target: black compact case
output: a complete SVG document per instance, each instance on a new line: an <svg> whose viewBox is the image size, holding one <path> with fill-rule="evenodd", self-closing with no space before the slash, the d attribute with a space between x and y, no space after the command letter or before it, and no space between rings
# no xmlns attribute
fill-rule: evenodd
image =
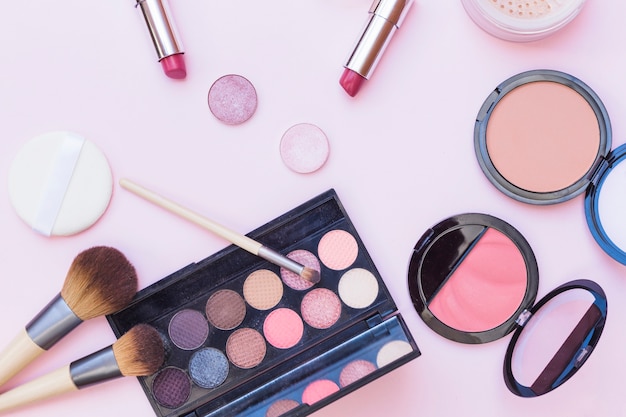
<svg viewBox="0 0 626 417"><path fill-rule="evenodd" d="M199 262L187 266L140 291L128 308L107 317L112 329L118 338L137 323L148 323L159 331L166 345L166 361L156 374L138 379L157 416L291 416L307 415L419 356L420 352L371 258L334 190L329 190L253 231L248 236L290 257L297 252L314 263L305 265L320 270L321 281L315 285L293 286L289 273L266 261L232 245ZM220 310L209 310L209 300L227 294L232 298ZM257 296L264 296L281 289L276 303L266 303L260 307L255 301ZM248 285L260 270L268 284ZM227 326L216 324L212 316L232 324Z"/></svg>

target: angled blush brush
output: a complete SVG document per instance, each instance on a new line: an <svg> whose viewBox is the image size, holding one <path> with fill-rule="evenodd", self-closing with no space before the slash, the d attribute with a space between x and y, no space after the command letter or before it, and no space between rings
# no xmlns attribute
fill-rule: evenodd
<svg viewBox="0 0 626 417"><path fill-rule="evenodd" d="M120 251L110 247L98 246L83 251L76 256L69 269L60 293L32 320L26 326L0 354L0 385L4 384L36 358L50 348L82 322L96 317L113 313L123 308L131 301L137 290L137 277L134 267Z"/></svg>
<svg viewBox="0 0 626 417"><path fill-rule="evenodd" d="M225 227L203 216L147 189L127 179L121 179L120 184L122 187L146 200L198 225L214 233L241 248L274 264L287 269L301 276L302 278L315 284L320 281L320 274L316 270L302 265L250 238Z"/></svg>
<svg viewBox="0 0 626 417"><path fill-rule="evenodd" d="M133 327L110 346L86 356L67 365L8 391L0 395L0 413L28 404L85 388L89 386L124 376L146 376L155 373L163 363L165 354L162 339L154 328L145 324L140 324Z"/></svg>

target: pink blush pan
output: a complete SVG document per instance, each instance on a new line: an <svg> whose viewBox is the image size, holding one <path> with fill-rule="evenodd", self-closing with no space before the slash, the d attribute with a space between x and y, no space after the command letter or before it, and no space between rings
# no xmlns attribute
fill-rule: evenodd
<svg viewBox="0 0 626 417"><path fill-rule="evenodd" d="M526 291L527 275L525 262L518 248L507 236L495 229L489 228L473 247L430 303L429 309L438 319L448 326L467 332L482 332L496 327L511 317L520 305Z"/></svg>

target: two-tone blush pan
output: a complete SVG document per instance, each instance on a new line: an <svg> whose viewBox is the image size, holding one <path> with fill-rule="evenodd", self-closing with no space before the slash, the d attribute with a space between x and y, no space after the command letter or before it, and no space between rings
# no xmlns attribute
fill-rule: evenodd
<svg viewBox="0 0 626 417"><path fill-rule="evenodd" d="M237 416L307 415L420 355L418 348L396 307L381 277L334 190L329 190L250 233L249 236L301 264L320 272L321 280L316 284L233 245L199 262L187 266L139 292L131 305L107 318L115 333L121 334L138 322L151 324L160 332L167 349L166 361L157 373L139 380L157 416Z"/></svg>
<svg viewBox="0 0 626 417"><path fill-rule="evenodd" d="M611 151L611 128L608 114L598 95L582 81L566 73L550 70L534 70L515 75L499 85L486 99L477 116L474 132L475 151L480 165L487 178L501 191L510 197L526 203L541 205L560 203L585 192L585 212L590 231L603 250L620 263L626 264L626 228L621 215L625 206L619 190L626 186L622 172L626 171L626 144Z"/></svg>
<svg viewBox="0 0 626 417"><path fill-rule="evenodd" d="M514 332L505 356L504 367L505 383L512 392L523 397L535 397L551 391L573 376L587 359L598 341L604 327L607 311L607 299L599 285L590 280L578 280L567 283L550 292L535 305L539 277L537 263L531 247L522 235L508 223L489 215L472 213L454 216L439 223L427 231L416 244L410 260L408 275L409 290L416 310L427 325L446 338L463 343L476 344L494 341Z"/></svg>

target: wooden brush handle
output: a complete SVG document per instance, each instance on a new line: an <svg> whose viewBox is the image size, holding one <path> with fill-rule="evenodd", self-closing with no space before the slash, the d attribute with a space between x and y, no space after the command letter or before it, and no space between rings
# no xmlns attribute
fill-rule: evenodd
<svg viewBox="0 0 626 417"><path fill-rule="evenodd" d="M70 366L68 365L62 368L26 383L15 388L0 395L0 413L25 405L66 393L79 390L72 380L70 373Z"/></svg>
<svg viewBox="0 0 626 417"><path fill-rule="evenodd" d="M19 333L0 355L0 386L8 381L31 362L44 352L45 350L35 344L25 330Z"/></svg>
<svg viewBox="0 0 626 417"><path fill-rule="evenodd" d="M127 179L120 179L120 185L125 189L155 204L214 233L232 243L253 254L258 255L258 251L263 245L244 235L238 233L207 218L170 200L151 191Z"/></svg>

